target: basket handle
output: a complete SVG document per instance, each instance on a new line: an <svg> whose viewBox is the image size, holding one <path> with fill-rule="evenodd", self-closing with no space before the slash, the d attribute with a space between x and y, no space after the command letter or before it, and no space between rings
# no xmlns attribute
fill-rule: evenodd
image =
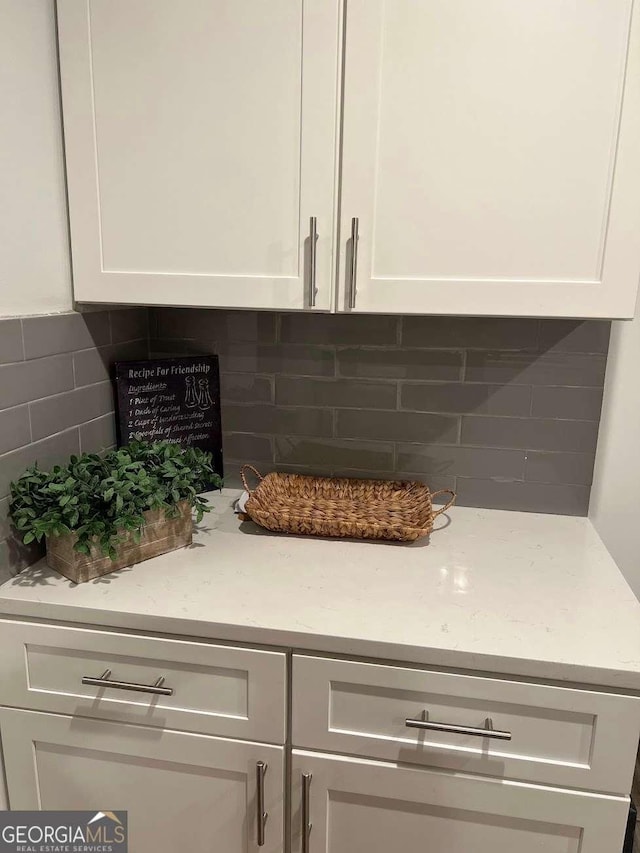
<svg viewBox="0 0 640 853"><path fill-rule="evenodd" d="M432 517L435 518L441 514L445 512L453 506L457 497L456 492L450 489L441 489L432 493L431 497L433 498L439 495L443 494L447 494L451 495L450 500L442 507L432 513Z"/></svg>
<svg viewBox="0 0 640 853"><path fill-rule="evenodd" d="M243 485L248 494L251 495L252 491L249 487L246 477L245 471L248 470L257 476L261 482L263 478L259 471L253 466L249 464L246 464L242 466L240 474Z"/></svg>

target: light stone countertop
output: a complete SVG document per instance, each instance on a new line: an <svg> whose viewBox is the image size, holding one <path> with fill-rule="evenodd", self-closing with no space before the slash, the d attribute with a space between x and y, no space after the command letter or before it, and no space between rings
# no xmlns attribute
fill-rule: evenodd
<svg viewBox="0 0 640 853"><path fill-rule="evenodd" d="M227 490L211 496L213 511L204 518L193 545L77 587L48 569L42 561L0 587L0 614L163 633L458 668L640 691L640 606L588 519L458 507L438 519L430 539L407 545L272 535L234 515L231 504L239 492Z"/></svg>

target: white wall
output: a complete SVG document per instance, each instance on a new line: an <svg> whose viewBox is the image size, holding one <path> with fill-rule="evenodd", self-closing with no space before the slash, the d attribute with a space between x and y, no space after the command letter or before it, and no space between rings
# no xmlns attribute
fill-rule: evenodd
<svg viewBox="0 0 640 853"><path fill-rule="evenodd" d="M640 314L637 308L635 320L614 322L608 359L604 398L589 515L598 532L638 598L640 598Z"/></svg>
<svg viewBox="0 0 640 853"><path fill-rule="evenodd" d="M54 0L0 0L0 315L44 313L68 310L72 304L63 162L63 150L55 37Z"/></svg>

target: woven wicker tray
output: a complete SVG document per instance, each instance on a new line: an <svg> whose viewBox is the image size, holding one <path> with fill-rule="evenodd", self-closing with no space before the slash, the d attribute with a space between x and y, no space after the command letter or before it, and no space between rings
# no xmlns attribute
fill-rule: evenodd
<svg viewBox="0 0 640 853"><path fill-rule="evenodd" d="M287 533L336 537L405 541L413 541L430 533L435 518L454 504L456 495L453 491L446 489L431 493L429 487L419 482L312 477L294 474L271 473L263 477L252 465L244 465L241 472L242 481L249 496L244 512L257 524L270 530ZM444 493L451 495L447 504L434 511L431 498ZM251 490L245 476L249 470L259 478L258 486Z"/></svg>

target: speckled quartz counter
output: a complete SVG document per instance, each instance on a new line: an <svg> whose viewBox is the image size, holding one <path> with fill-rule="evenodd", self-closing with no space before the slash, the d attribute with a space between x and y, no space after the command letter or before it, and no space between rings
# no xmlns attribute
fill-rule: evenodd
<svg viewBox="0 0 640 853"><path fill-rule="evenodd" d="M211 496L213 511L204 519L192 546L76 587L40 562L0 587L0 614L276 646L605 686L640 691L640 606L588 519L457 507L439 519L430 540L406 545L277 536L262 531L250 522L241 523L231 507L237 492L227 490Z"/></svg>

